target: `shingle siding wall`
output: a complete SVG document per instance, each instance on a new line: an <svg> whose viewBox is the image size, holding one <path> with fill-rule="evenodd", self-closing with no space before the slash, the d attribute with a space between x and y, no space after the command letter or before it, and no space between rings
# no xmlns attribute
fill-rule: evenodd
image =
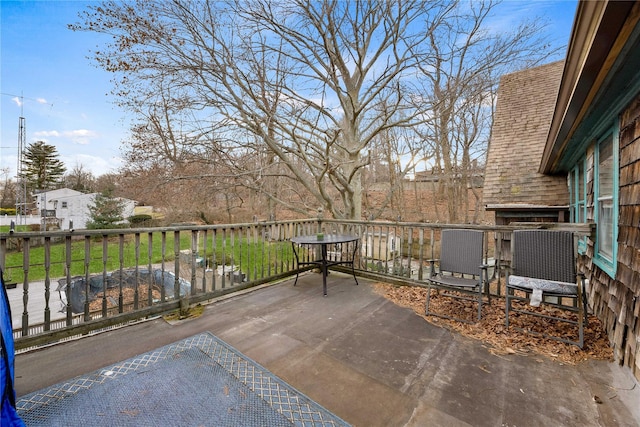
<svg viewBox="0 0 640 427"><path fill-rule="evenodd" d="M538 67L503 76L501 80L485 172L485 180L483 193L484 203L488 205L513 204L527 204L551 206L568 205L568 189L565 177L541 175L538 171L551 121L563 69L563 60Z"/></svg>
<svg viewBox="0 0 640 427"><path fill-rule="evenodd" d="M593 254L593 242L589 242L587 254L581 258L582 269L587 273L590 284L589 297L596 315L603 321L613 346L616 360L629 368L640 381L640 94L623 112L620 119L619 154L620 171L619 180L619 220L617 269L615 281L590 261ZM589 219L593 221L593 155L589 155L588 160L590 172L588 176L588 189Z"/></svg>

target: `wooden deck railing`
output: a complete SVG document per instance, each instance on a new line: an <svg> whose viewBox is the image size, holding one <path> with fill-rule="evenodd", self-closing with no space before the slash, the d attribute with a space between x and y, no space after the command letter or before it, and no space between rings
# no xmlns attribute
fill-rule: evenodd
<svg viewBox="0 0 640 427"><path fill-rule="evenodd" d="M259 285L273 283L299 272L289 238L300 235L322 233L356 234L361 239L355 262L356 274L390 282L420 284L428 275L429 259L438 258L440 231L445 228L468 228L485 231L485 258L493 267L495 276L502 262L509 259L507 242L513 229L553 225L529 224L508 227L369 221L350 221L313 218L303 220L262 222L206 226L184 225L159 228L0 233L0 263L6 284L15 283L15 289L8 289L11 304L16 349L23 349L90 333L176 310L229 293ZM591 233L591 227L562 224L563 228L571 227L580 234ZM328 254L334 257L347 256L330 249Z"/></svg>

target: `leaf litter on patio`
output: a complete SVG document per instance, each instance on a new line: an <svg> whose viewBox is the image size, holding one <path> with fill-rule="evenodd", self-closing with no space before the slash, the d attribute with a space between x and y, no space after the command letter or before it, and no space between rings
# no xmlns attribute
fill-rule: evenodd
<svg viewBox="0 0 640 427"><path fill-rule="evenodd" d="M409 308L429 322L457 332L464 336L479 340L486 344L490 352L497 355L517 354L522 355L543 355L563 363L574 364L590 359L605 360L612 360L613 352L606 334L599 319L592 315L588 315L588 324L584 328L584 345L582 349L576 346L523 332L511 327L507 329L505 325L505 297L492 297L490 306L484 299L481 321L470 324L438 317L425 315L426 288L418 286L400 286L383 283L375 283L374 291L400 306ZM509 315L511 324L537 331L544 331L550 335L566 337L574 340L577 336L577 326L569 325L530 316L514 314ZM440 296L437 290L432 290L430 309L441 314L465 318L474 321L477 314L477 304ZM540 310L551 310L564 316L566 312L553 308L540 308ZM577 316L568 312L568 316Z"/></svg>

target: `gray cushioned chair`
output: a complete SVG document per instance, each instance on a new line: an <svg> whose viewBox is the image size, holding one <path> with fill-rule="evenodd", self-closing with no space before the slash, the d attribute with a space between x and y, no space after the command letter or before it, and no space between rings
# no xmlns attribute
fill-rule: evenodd
<svg viewBox="0 0 640 427"><path fill-rule="evenodd" d="M441 254L439 260L430 260L431 264L431 273L427 281L427 295L425 305L425 315L432 315L464 322L471 323L470 321L461 317L447 315L430 310L431 289L435 288L442 290L439 295L461 300L477 302L477 320L481 319L483 299L483 291L489 298L487 274L487 265L483 264L484 232L476 230L454 229L442 230L441 237ZM438 261L439 267L437 273L435 269L435 262Z"/></svg>
<svg viewBox="0 0 640 427"><path fill-rule="evenodd" d="M584 326L587 322L587 304L584 292L584 276L576 274L576 261L574 257L574 240L573 233L566 231L540 230L519 230L513 232L512 243L512 263L506 274L506 302L505 306L506 326L510 327L510 314L515 312L577 326L578 338L574 340L561 336L556 336L540 331L534 331L525 327L520 330L582 347L584 343ZM513 300L523 301L532 306L547 305L577 313L575 320L568 316L554 315L538 310L522 308L515 309L512 305Z"/></svg>

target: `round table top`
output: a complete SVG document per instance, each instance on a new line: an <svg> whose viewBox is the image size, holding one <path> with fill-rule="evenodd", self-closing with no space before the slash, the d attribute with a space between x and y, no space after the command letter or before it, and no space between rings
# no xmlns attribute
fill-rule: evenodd
<svg viewBox="0 0 640 427"><path fill-rule="evenodd" d="M309 235L292 237L290 240L297 244L330 244L345 243L358 240L360 238L356 235L340 234L324 234L324 238L318 240L317 235Z"/></svg>

